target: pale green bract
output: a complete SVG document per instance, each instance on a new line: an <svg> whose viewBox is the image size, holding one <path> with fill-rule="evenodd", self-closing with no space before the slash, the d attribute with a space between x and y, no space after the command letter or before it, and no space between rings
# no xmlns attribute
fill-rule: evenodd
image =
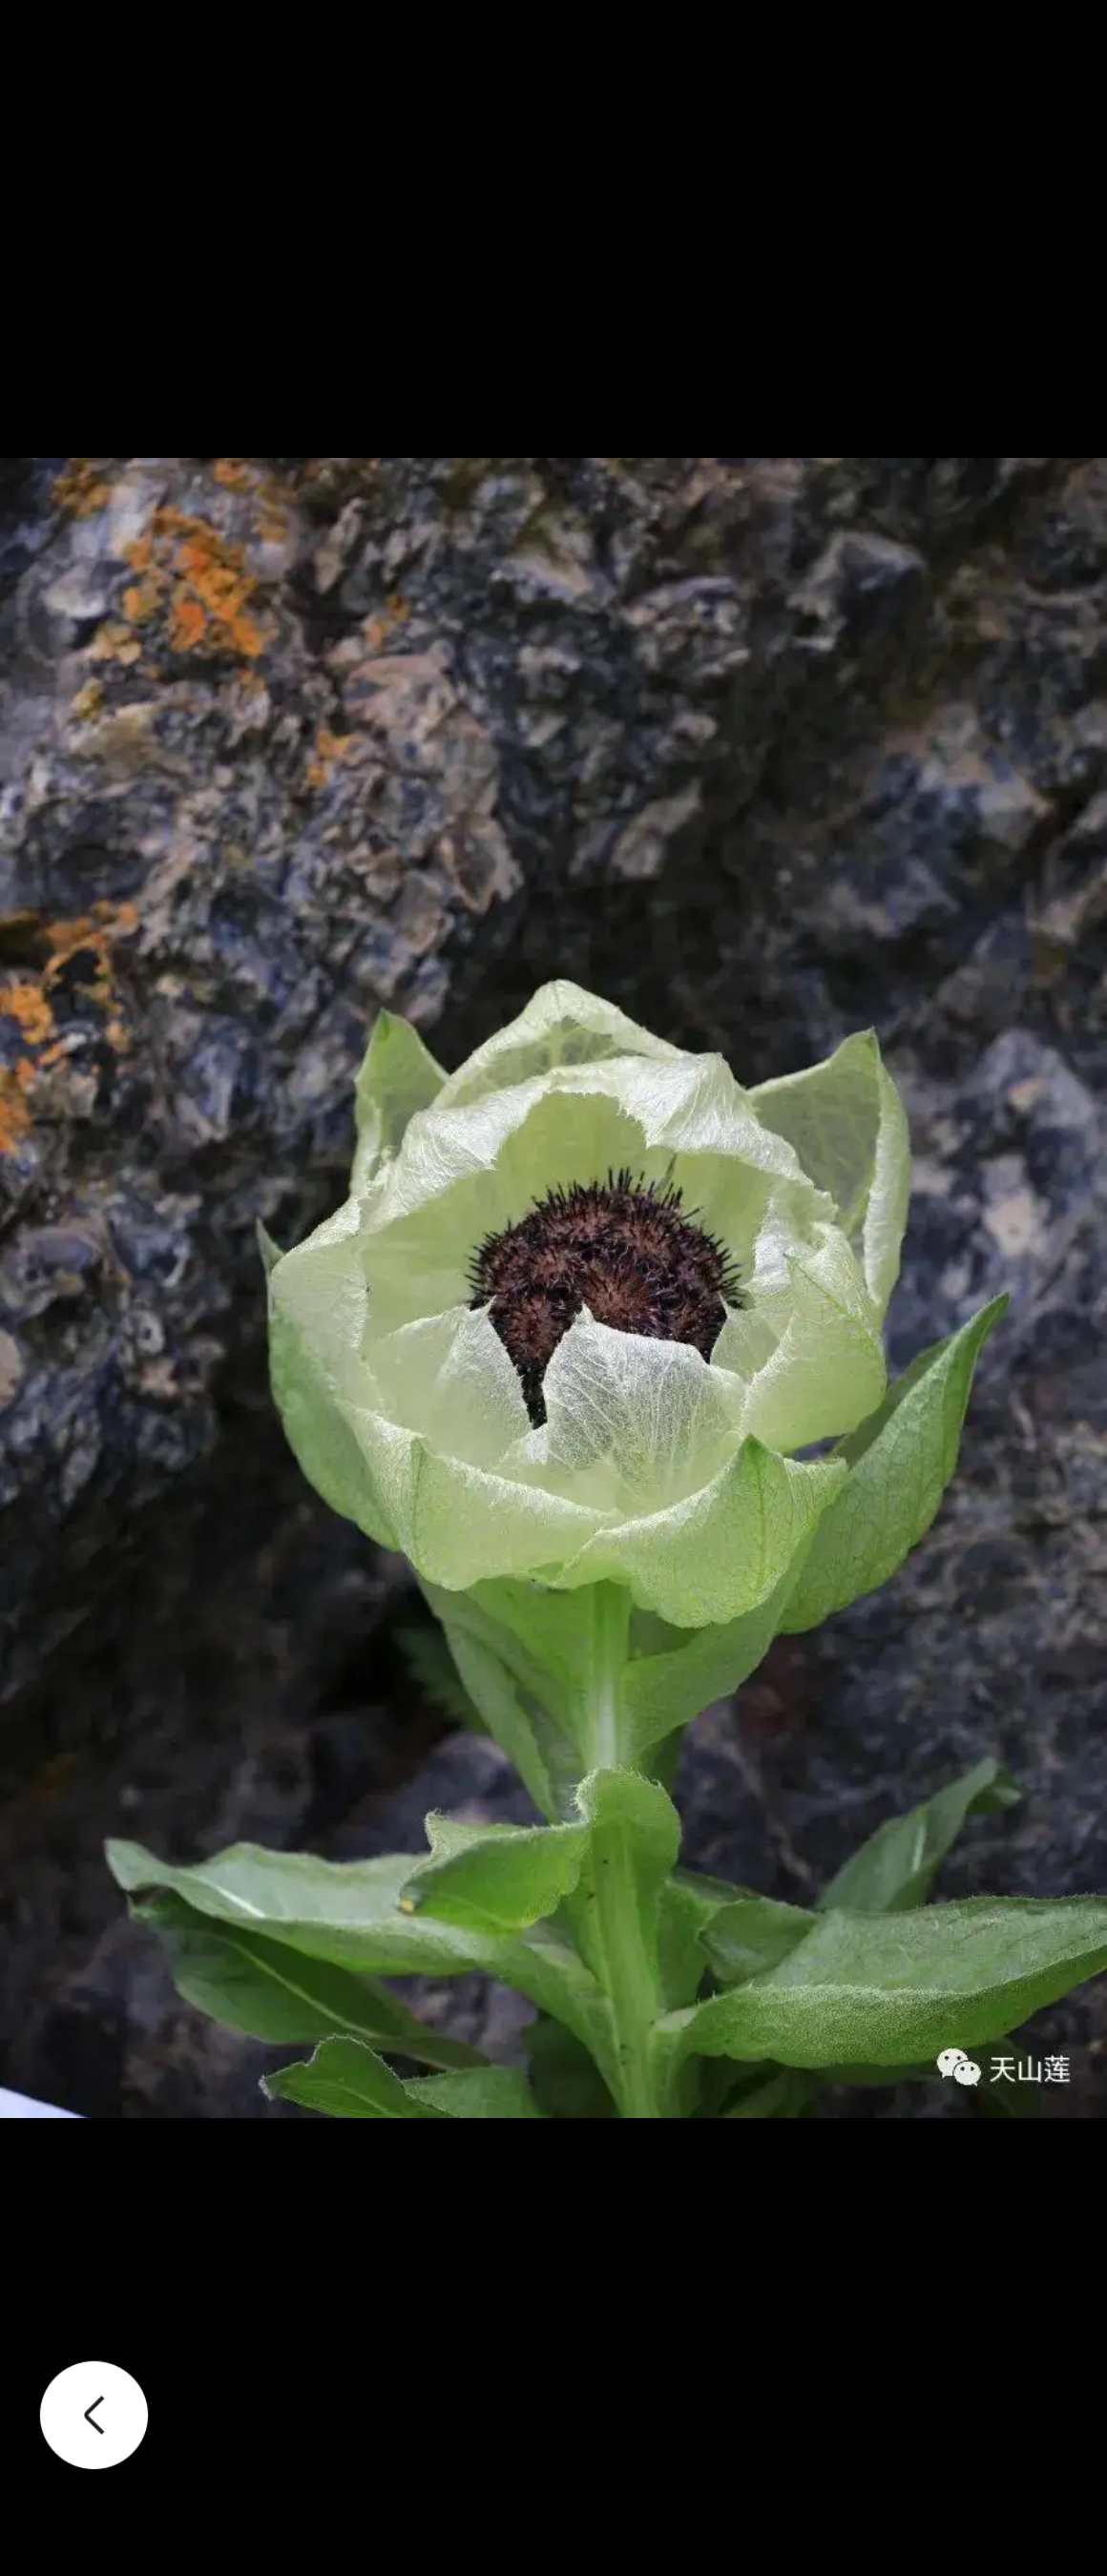
<svg viewBox="0 0 1107 2576"><path fill-rule="evenodd" d="M641 1750L757 1662L777 1627L810 1624L787 1608L812 1557L810 1600L832 1608L868 1588L857 1532L869 1526L881 1581L931 1520L954 1460L974 1352L957 1336L915 1367L913 1407L887 1398L881 1326L898 1271L909 1184L907 1120L872 1033L849 1037L824 1064L745 1090L719 1056L683 1052L572 982L555 981L449 1077L406 1022L381 1014L357 1084L358 1146L346 1205L269 1269L274 1394L302 1469L332 1507L411 1560L443 1623L469 1689L549 1813L589 1761ZM484 1308L471 1308L470 1265L479 1242L519 1221L555 1185L600 1181L619 1167L673 1188L737 1266L742 1287L707 1360L692 1346L613 1330L581 1311L545 1369L546 1424L533 1429L515 1368ZM583 1743L565 1709L597 1621L609 1643L615 1623L630 1681L605 1744ZM559 1691L519 1668L519 1583L558 1635L539 1662ZM887 1520L883 1444L900 1472L914 1431L924 1470ZM847 1453L803 1458L797 1452L854 1434ZM869 1500L840 1518L855 1475ZM533 1724L536 1697L547 1721L540 1749Z"/></svg>

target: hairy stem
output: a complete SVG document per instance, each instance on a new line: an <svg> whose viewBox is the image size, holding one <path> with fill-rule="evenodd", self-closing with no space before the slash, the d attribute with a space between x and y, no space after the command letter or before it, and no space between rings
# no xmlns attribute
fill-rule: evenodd
<svg viewBox="0 0 1107 2576"><path fill-rule="evenodd" d="M656 1961L645 1926L630 1836L624 1829L609 1823L594 1832L589 1893L579 1925L591 1966L610 2007L612 2034L611 2062L603 2070L625 2118L662 2117L654 2060L654 2031L661 2006ZM593 1628L586 1715L589 1769L617 1769L626 1758L623 1743L622 1677L627 1655L630 1603L621 1586L597 1584L592 1603Z"/></svg>
<svg viewBox="0 0 1107 2576"><path fill-rule="evenodd" d="M633 1864L626 1833L613 1827L597 1836L593 1862L595 1971L607 1995L613 2023L615 2091L623 2118L658 2118L663 2116L654 2064L654 2036L660 2003L655 1966L643 1935Z"/></svg>

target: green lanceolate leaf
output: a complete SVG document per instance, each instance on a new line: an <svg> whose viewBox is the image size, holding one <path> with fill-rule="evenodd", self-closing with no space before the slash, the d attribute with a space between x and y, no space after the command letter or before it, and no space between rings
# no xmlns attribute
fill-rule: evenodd
<svg viewBox="0 0 1107 2576"><path fill-rule="evenodd" d="M775 1967L726 1993L668 2018L663 2029L671 2047L739 2058L770 2058L787 2066L828 2067L854 2061L870 2067L926 2062L948 2046L974 2047L1006 2033L1107 1966L1107 1899L974 1899L884 1915L832 1912L817 1917L810 1931Z"/></svg>
<svg viewBox="0 0 1107 2576"><path fill-rule="evenodd" d="M1006 1768L992 1758L984 1758L956 1781L903 1816L889 1820L874 1833L844 1865L818 1899L818 1910L839 1909L877 1913L907 1910L925 1902L937 1870L968 1819L972 1814L1007 1808L1018 1802L1020 1792Z"/></svg>
<svg viewBox="0 0 1107 2576"><path fill-rule="evenodd" d="M297 1951L242 1924L216 1921L199 1913L178 1896L166 1893L134 1908L137 1917L156 1928L167 1950L176 1988L186 2001L223 2023L265 2042L298 2042L345 2034L373 2047L397 2052L439 2069L470 2069L483 2063L480 2053L427 2027L394 1995L369 1978Z"/></svg>
<svg viewBox="0 0 1107 2576"><path fill-rule="evenodd" d="M797 1584L779 1622L783 1633L803 1632L886 1581L929 1528L956 1465L960 1435L976 1360L983 1342L1005 1310L1007 1297L998 1297L956 1333L920 1355L893 1388L883 1406L835 1449L833 1457L848 1464L848 1476L821 1516Z"/></svg>
<svg viewBox="0 0 1107 2576"><path fill-rule="evenodd" d="M755 1609L725 1625L681 1630L656 1619L650 1622L650 1649L633 1655L621 1678L626 1760L642 1764L657 1745L696 1716L711 1701L737 1689L761 1661L778 1630L797 1575L794 1565L773 1594Z"/></svg>
<svg viewBox="0 0 1107 2576"><path fill-rule="evenodd" d="M733 1903L738 1892L733 1885L692 1871L676 1870L661 1891L658 1931L658 1948L662 1993L666 2009L675 2009L696 2000L708 1966L702 1937L719 1912Z"/></svg>
<svg viewBox="0 0 1107 2576"><path fill-rule="evenodd" d="M334 2117L419 2119L434 2118L469 2119L535 2118L541 2116L521 2070L488 2066L418 2078L400 2079L372 2051L350 2037L324 2040L308 2062L290 2066L263 2080L263 2089L270 2098L285 2098Z"/></svg>
<svg viewBox="0 0 1107 2576"><path fill-rule="evenodd" d="M592 1594L545 1591L530 1583L504 1578L455 1594L424 1582L423 1592L443 1628L462 1683L488 1730L513 1761L535 1803L552 1821L572 1813L575 1785L592 1765L587 1745L585 1714L594 1694L597 1639L603 1632ZM617 1600L615 1586L596 1587L620 1612L625 1631L630 1603Z"/></svg>
<svg viewBox="0 0 1107 2576"><path fill-rule="evenodd" d="M262 2080L262 2090L271 2098L284 2098L334 2117L421 2119L448 2117L444 2109L413 2097L409 2089L370 2049L351 2037L324 2038L307 2063L291 2065Z"/></svg>
<svg viewBox="0 0 1107 2576"><path fill-rule="evenodd" d="M537 1808L553 1822L566 1811L579 1770L569 1745L560 1741L543 1702L518 1680L484 1632L488 1623L470 1616L468 1596L458 1595L458 1615L443 1615L444 1632L463 1689L479 1714L481 1725L513 1762Z"/></svg>
<svg viewBox="0 0 1107 2576"><path fill-rule="evenodd" d="M587 1825L459 1827L453 1819L431 1814L425 1822L432 1854L412 1870L399 1897L402 1911L428 1914L438 1921L481 1932L500 1934L526 1929L554 1913L579 1878L588 1840Z"/></svg>
<svg viewBox="0 0 1107 2576"><path fill-rule="evenodd" d="M455 1595L424 1583L423 1591L448 1636L451 1660L461 1677L457 1715L468 1700L485 1726L514 1762L534 1800L551 1820L571 1814L576 1782L596 1765L595 1727L589 1720L611 1676L614 1684L610 1756L617 1763L654 1771L657 1752L712 1699L738 1687L761 1660L778 1629L802 1560L802 1547L781 1584L756 1610L724 1625L682 1630L652 1615L631 1612L630 1598L612 1583L564 1593L504 1579ZM622 1643L610 1652L615 1628Z"/></svg>
<svg viewBox="0 0 1107 2576"><path fill-rule="evenodd" d="M408 2079L405 2088L410 2099L419 2104L427 2104L452 2118L475 2119L536 2118L542 2116L522 2069L489 2066L461 2073Z"/></svg>
<svg viewBox="0 0 1107 2576"><path fill-rule="evenodd" d="M327 1863L311 1855L274 1852L242 1843L190 1867L173 1867L133 1843L115 1841L107 1846L108 1862L118 1883L129 1893L149 1889L171 1890L201 1915L261 1932L303 1953L380 1975L460 1973L487 1964L484 1944L451 1926L418 1922L400 1910L400 1898L413 1864L409 1853L349 1864Z"/></svg>
<svg viewBox="0 0 1107 2576"><path fill-rule="evenodd" d="M547 1927L508 1936L401 1911L400 1901L414 1866L410 1853L339 1865L308 1855L271 1852L241 1844L186 1869L164 1863L137 1844L119 1841L107 1845L107 1859L118 1884L129 1893L168 1890L205 1918L246 1927L304 1955L377 1976L458 1975L475 1968L497 1976L572 2027L588 2046L605 2009L592 1976L570 1946Z"/></svg>
<svg viewBox="0 0 1107 2576"><path fill-rule="evenodd" d="M804 1909L755 1895L741 1896L715 1912L701 1934L701 1947L715 1975L726 1986L734 1986L776 1967L810 1934L815 1917Z"/></svg>

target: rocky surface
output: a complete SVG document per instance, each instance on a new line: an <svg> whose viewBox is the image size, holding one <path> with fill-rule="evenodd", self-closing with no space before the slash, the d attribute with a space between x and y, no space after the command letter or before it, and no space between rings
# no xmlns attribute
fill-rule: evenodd
<svg viewBox="0 0 1107 2576"><path fill-rule="evenodd" d="M748 1080L788 1069L874 1022L910 1101L918 1160L911 1232L890 1338L897 1363L1007 1284L1013 1313L986 1353L959 1480L929 1542L883 1595L776 1651L739 1699L702 1720L681 1780L692 1857L794 1898L874 1824L986 1750L1003 1751L1027 1790L1021 1810L974 1825L942 1886L1056 1893L1106 1886L1107 1234L1107 461L1091 459L190 459L0 459L0 1935L0 2080L104 2116L251 2116L261 2056L181 2007L102 1874L101 1836L120 1828L184 1858L243 1833L341 1852L416 1841L420 1804L511 1796L495 1757L464 1737L441 1749L450 1789L413 1779L437 1732L391 1642L409 1607L402 1571L315 1505L285 1455L265 1401L254 1221L288 1242L342 1192L351 1076L377 1003L409 1012L449 1065L557 970L594 985L682 1044L721 1048ZM1107 2105L1104 1986L1050 2018L1074 2080L1048 2107L1098 2117ZM452 1996L472 2029L488 1998Z"/></svg>

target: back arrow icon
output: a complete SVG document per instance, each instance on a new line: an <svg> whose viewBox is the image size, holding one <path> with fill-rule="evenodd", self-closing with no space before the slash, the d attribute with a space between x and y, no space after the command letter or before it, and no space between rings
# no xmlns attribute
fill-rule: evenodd
<svg viewBox="0 0 1107 2576"><path fill-rule="evenodd" d="M104 2402L102 2395L92 2402L89 2408L85 2410L85 2419L99 2434L103 2435L104 2429L100 2424L93 2424L94 2411Z"/></svg>

